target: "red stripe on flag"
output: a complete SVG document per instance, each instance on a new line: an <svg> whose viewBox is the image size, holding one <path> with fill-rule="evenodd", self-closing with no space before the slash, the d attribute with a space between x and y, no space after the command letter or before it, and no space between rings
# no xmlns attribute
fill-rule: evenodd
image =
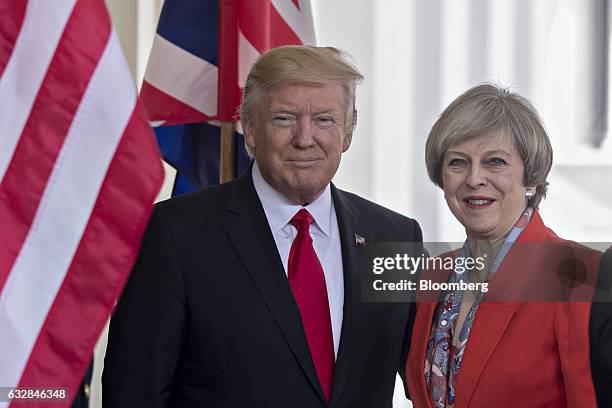
<svg viewBox="0 0 612 408"><path fill-rule="evenodd" d="M253 0L251 1L242 1L240 6L239 21L240 29L247 39L261 54L270 48L270 21L269 17L271 5L270 0Z"/></svg>
<svg viewBox="0 0 612 408"><path fill-rule="evenodd" d="M294 5L295 5L298 10L300 10L300 7L299 0L291 0Z"/></svg>
<svg viewBox="0 0 612 408"><path fill-rule="evenodd" d="M160 154L152 132L140 107L137 103L108 170L88 223L68 271L38 337L19 383L19 387L68 388L70 399L74 396L91 358L91 352L121 292L138 253L142 236L152 209L152 204L163 180ZM22 406L14 403L10 408ZM23 403L24 408L32 405Z"/></svg>
<svg viewBox="0 0 612 408"><path fill-rule="evenodd" d="M146 101L145 110L150 121L165 121L164 125L185 124L203 122L217 119L217 117L212 117L208 116L178 100L145 81L144 80L140 93L140 98L144 101Z"/></svg>
<svg viewBox="0 0 612 408"><path fill-rule="evenodd" d="M237 0L220 0L219 5L218 53L218 66L219 70L218 89L218 116L220 120L228 122L233 120L237 107L240 103L240 90L238 84L238 29L239 7Z"/></svg>
<svg viewBox="0 0 612 408"><path fill-rule="evenodd" d="M278 46L290 44L301 44L301 40L290 27L273 6L269 0L252 0L241 2L239 23L240 29L250 43L261 53Z"/></svg>
<svg viewBox="0 0 612 408"><path fill-rule="evenodd" d="M8 2L3 2L0 6L0 78L4 71L12 53L17 38L23 22L27 5L27 0L12 0Z"/></svg>
<svg viewBox="0 0 612 408"><path fill-rule="evenodd" d="M4 221L0 233L0 291L1 291L29 230L51 172L81 99L110 35L110 23L104 2L97 0L79 0L73 10L33 106L13 156L0 186L0 219ZM60 94L62 101L57 101Z"/></svg>
<svg viewBox="0 0 612 408"><path fill-rule="evenodd" d="M293 30L286 22L273 5L271 6L270 13L270 24L271 48L279 47L279 46L292 44L297 45L302 44L302 41Z"/></svg>

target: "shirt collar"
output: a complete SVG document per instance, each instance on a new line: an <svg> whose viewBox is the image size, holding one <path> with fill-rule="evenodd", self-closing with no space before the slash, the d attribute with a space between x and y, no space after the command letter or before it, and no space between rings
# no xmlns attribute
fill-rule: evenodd
<svg viewBox="0 0 612 408"><path fill-rule="evenodd" d="M275 234L286 226L294 215L303 207L313 216L316 225L322 233L329 237L331 230L331 222L332 206L331 189L329 183L325 188L322 194L313 202L304 207L291 203L284 195L273 188L262 176L256 162L255 161L252 171L253 184L260 200L272 231Z"/></svg>

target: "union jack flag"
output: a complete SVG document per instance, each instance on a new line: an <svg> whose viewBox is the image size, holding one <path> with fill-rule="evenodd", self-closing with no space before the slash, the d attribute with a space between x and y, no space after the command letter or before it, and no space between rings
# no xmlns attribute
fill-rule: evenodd
<svg viewBox="0 0 612 408"><path fill-rule="evenodd" d="M141 91L141 97L152 124L161 126L156 129L157 138L165 160L178 170L173 194L194 191L206 185L219 183L219 122L234 121L248 71L259 55L271 48L289 44L315 44L311 7L308 0L165 0ZM251 162L244 150L242 136L237 134L236 175L245 170Z"/></svg>

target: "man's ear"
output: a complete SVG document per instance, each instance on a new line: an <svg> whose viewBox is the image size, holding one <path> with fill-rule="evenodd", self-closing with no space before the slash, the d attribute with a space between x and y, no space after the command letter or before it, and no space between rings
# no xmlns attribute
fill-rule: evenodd
<svg viewBox="0 0 612 408"><path fill-rule="evenodd" d="M352 141L352 130L349 130L345 135L343 141L343 146L342 151L343 153L347 151L349 148Z"/></svg>
<svg viewBox="0 0 612 408"><path fill-rule="evenodd" d="M356 126L357 116L357 112L355 109L347 127L346 133L343 140L343 146L342 153L346 152L349 148L351 144L352 140L353 132Z"/></svg>
<svg viewBox="0 0 612 408"><path fill-rule="evenodd" d="M246 145L253 151L255 150L255 146L256 144L254 134L254 130L252 125L241 122L243 129L243 134L245 141Z"/></svg>

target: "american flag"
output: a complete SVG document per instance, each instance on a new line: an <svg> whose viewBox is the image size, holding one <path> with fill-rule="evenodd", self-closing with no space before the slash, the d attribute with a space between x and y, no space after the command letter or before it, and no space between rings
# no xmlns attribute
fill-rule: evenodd
<svg viewBox="0 0 612 408"><path fill-rule="evenodd" d="M159 152L152 132L138 101L136 90L104 4L103 0L11 0L0 3L0 243L0 387L64 388L68 390L68 400L47 406L68 406L90 361L95 343L122 289L137 254L153 203L163 178ZM0 401L0 408L10 403Z"/></svg>
<svg viewBox="0 0 612 408"><path fill-rule="evenodd" d="M164 125L155 129L164 158L178 171L174 194L192 191L218 182L219 146L219 121L234 121L249 69L258 57L270 48L290 44L315 44L315 39L311 7L308 0L165 0L141 91L143 103L153 125ZM249 160L242 146L242 136L237 136L237 174L248 167ZM170 126L199 123L193 126Z"/></svg>

